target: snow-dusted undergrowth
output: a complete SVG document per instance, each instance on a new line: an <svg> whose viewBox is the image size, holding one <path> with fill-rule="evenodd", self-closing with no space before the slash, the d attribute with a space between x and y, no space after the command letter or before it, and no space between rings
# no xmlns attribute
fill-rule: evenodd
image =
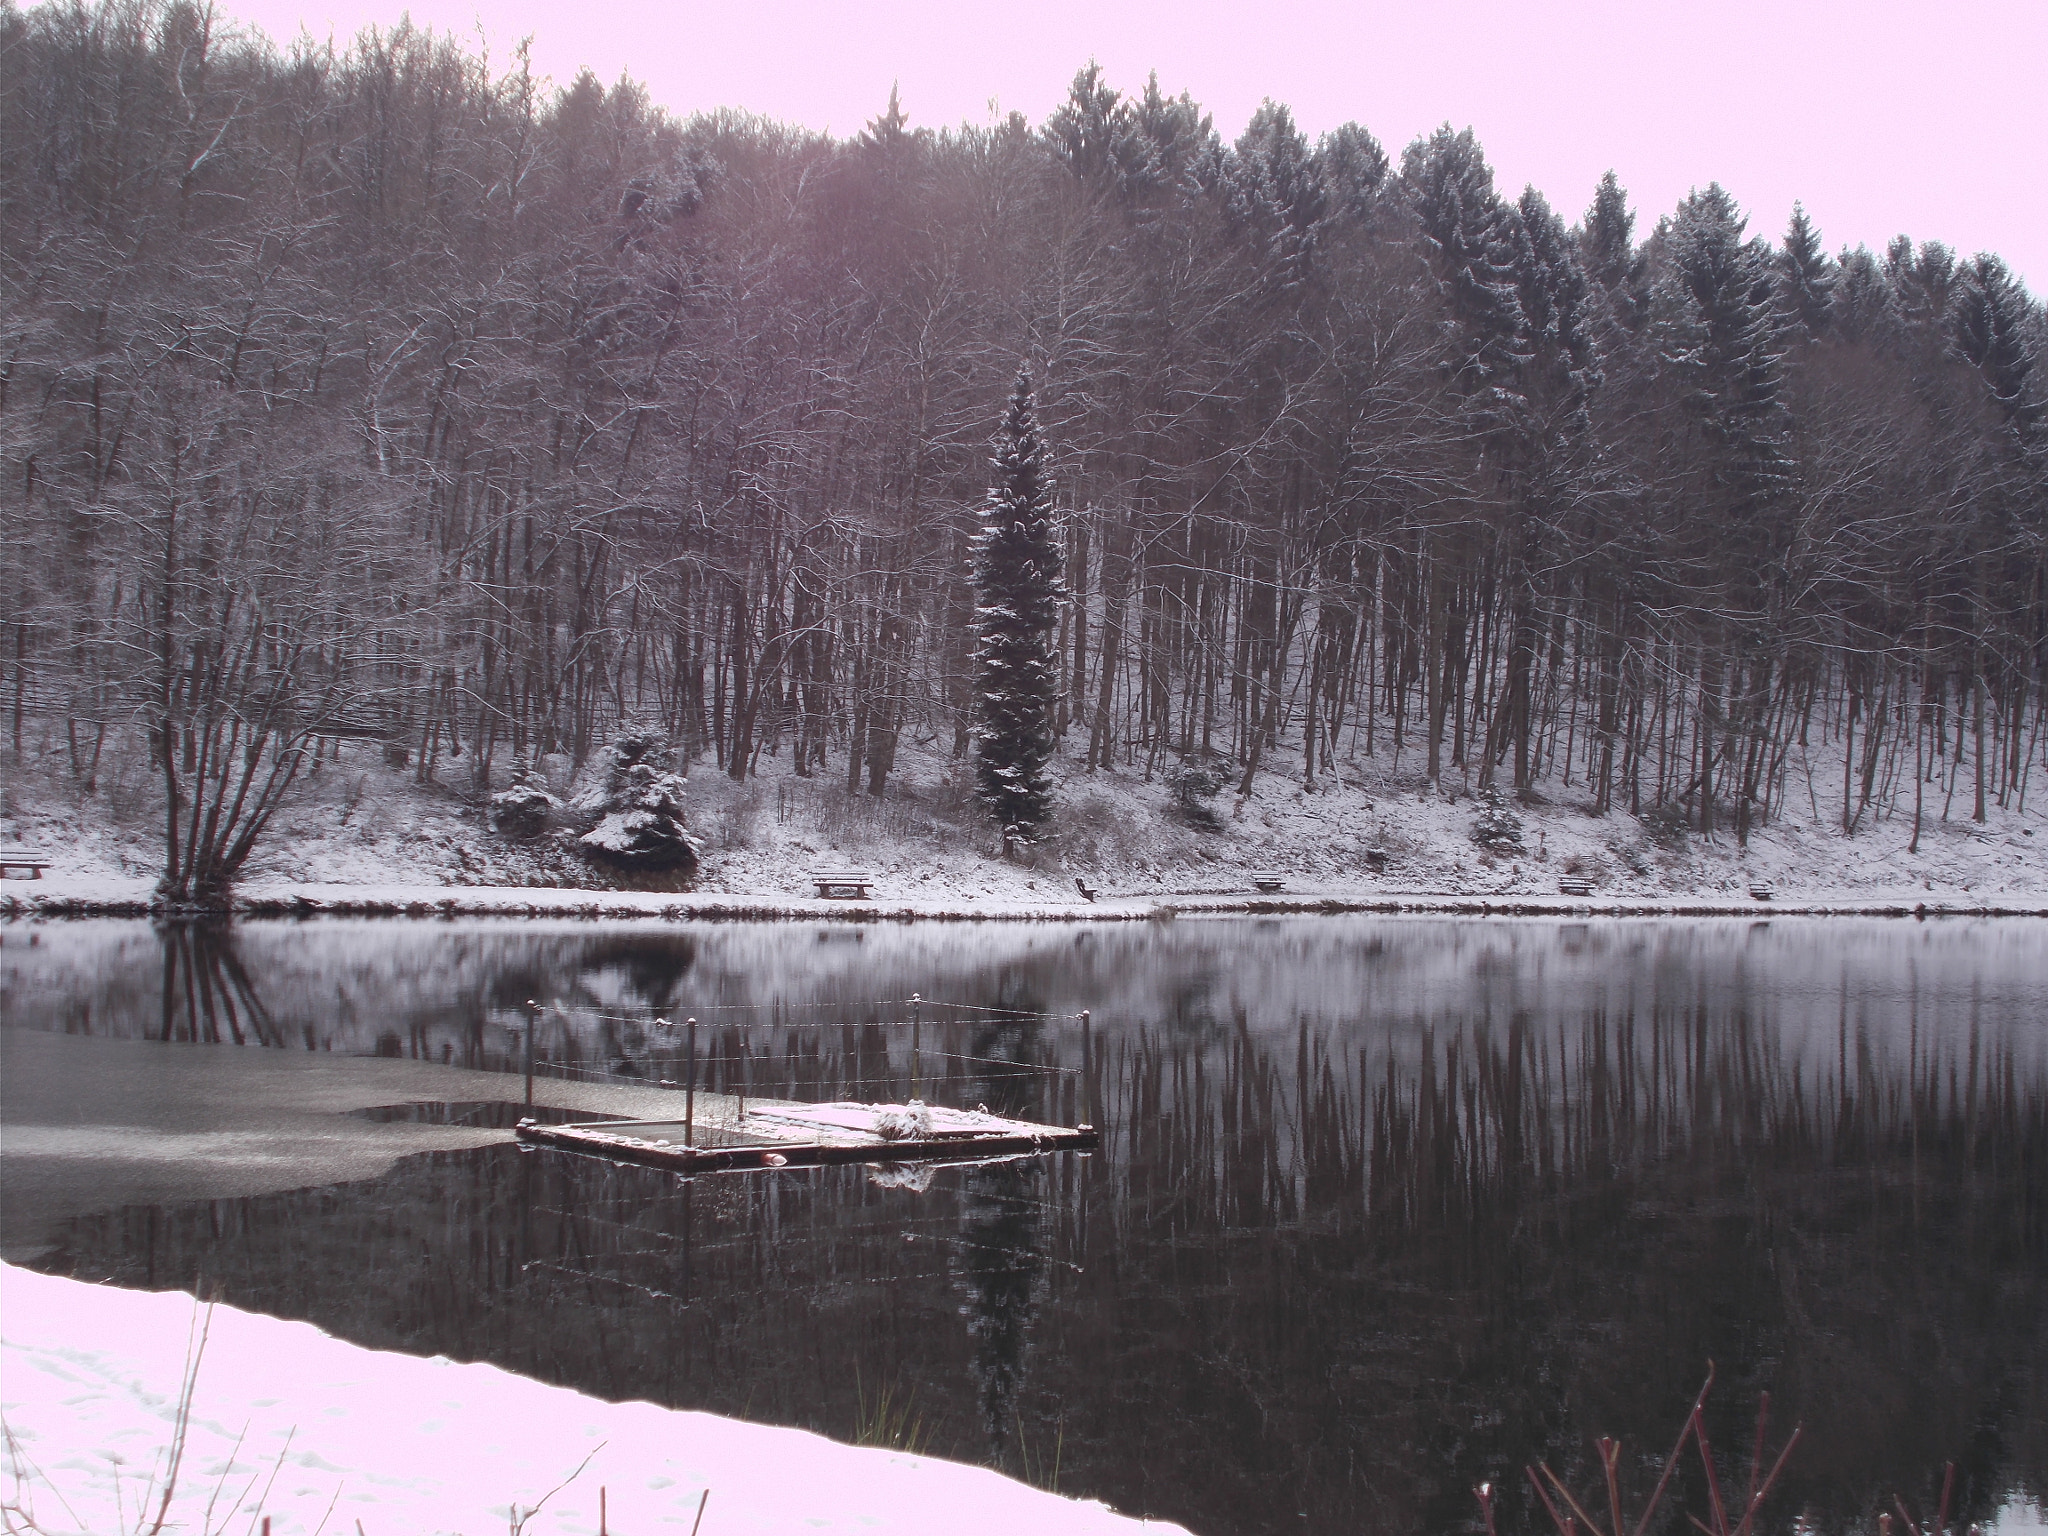
<svg viewBox="0 0 2048 1536"><path fill-rule="evenodd" d="M1017 863L999 858L996 832L972 799L965 764L906 744L884 798L849 793L839 777L794 777L782 758L762 757L759 775L739 783L701 761L688 781L687 816L703 857L696 879L633 879L578 856L570 831L529 843L500 836L466 796L385 767L366 746L322 767L271 829L243 888L258 897L317 887L396 888L501 887L635 892L633 907L688 892L713 908L757 913L811 907L810 870L853 862L875 873L877 902L892 911L963 914L1001 910L1091 911L1074 887L1076 874L1114 900L1245 895L1252 872L1283 873L1290 894L1368 901L1383 897L1556 898L1562 876L1590 878L1600 897L1743 900L1752 881L1772 882L1781 900L1824 897L1945 902L2048 895L2048 820L2035 805L1992 803L1986 824L1970 821L1967 791L1949 805L1930 792L1918 850L1911 853L1912 805L1864 811L1852 836L1842 832L1839 771L1796 775L1787 811L1740 846L1731 833L1704 839L1653 817L1592 816L1579 786L1549 782L1536 802L1512 804L1521 840L1484 834L1497 814L1463 777L1431 789L1412 773L1418 759L1360 758L1307 787L1285 753L1271 753L1251 795L1239 801L1231 785L1194 806L1169 772L1087 772L1070 753L1056 759L1057 815L1049 836ZM152 884L159 837L146 779L105 775L98 794L83 797L32 753L10 771L0 811L0 842L34 844L57 854L57 866L40 886L10 879L4 893L19 905L38 895L141 900ZM1387 856L1383 875L1368 870L1371 852ZM557 782L564 796L588 786Z"/></svg>

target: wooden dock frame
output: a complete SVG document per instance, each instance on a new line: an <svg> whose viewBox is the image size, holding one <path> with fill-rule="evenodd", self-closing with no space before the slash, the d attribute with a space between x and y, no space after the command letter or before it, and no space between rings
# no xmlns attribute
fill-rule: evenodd
<svg viewBox="0 0 2048 1536"><path fill-rule="evenodd" d="M953 1163L1064 1151L1091 1152L1099 1148L1099 1134L1091 1124L1068 1128L1011 1121L1019 1130L854 1142L775 1140L740 1146L694 1147L631 1135L632 1127L676 1127L682 1122L672 1119L638 1121L610 1121L549 1126L521 1120L514 1133L521 1146L551 1148L689 1174L752 1171L845 1164Z"/></svg>

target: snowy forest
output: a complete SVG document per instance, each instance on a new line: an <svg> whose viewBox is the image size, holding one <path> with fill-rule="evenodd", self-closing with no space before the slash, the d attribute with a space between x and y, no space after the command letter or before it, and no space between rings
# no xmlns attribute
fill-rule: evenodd
<svg viewBox="0 0 2048 1536"><path fill-rule="evenodd" d="M1450 126L1396 150L1352 124L1312 141L1272 102L1230 143L1190 98L1083 68L1050 118L930 130L893 98L849 141L730 112L674 118L630 82L546 84L523 65L399 25L339 47L276 48L202 9L148 0L17 8L0 6L0 725L17 757L38 728L88 785L105 753L147 753L171 794L281 794L290 777L228 774L376 741L386 761L481 797L543 753L591 761L622 726L666 732L691 762L743 781L785 753L789 772L883 795L905 743L965 756L972 719L972 538L1011 381L1032 370L1064 554L1055 723L1067 774L1209 773L1247 797L1280 769L1311 791L1360 756L1506 797L1561 783L1609 809L1740 837L1786 808L1794 756L1825 763L1845 833L1874 805L1985 810L2024 792L2048 707L2048 316L1998 260L1909 239L1833 254L1800 209L1744 210L1708 179L1676 209L1635 210L1611 174L1574 210L1496 185L1479 142Z"/></svg>

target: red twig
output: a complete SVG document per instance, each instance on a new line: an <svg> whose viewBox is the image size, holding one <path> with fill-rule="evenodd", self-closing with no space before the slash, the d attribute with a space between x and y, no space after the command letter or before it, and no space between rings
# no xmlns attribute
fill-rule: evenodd
<svg viewBox="0 0 2048 1536"><path fill-rule="evenodd" d="M1674 1469L1715 1379L1715 1366L1710 1360L1707 1377L1684 1424L1647 1505L1635 1528L1634 1536L1643 1536L1659 1504Z"/></svg>
<svg viewBox="0 0 2048 1536"><path fill-rule="evenodd" d="M1797 1426L1782 1449L1769 1474L1753 1496L1733 1536L1748 1536L1756 1514L1778 1480L1791 1453L1803 1434L1803 1426Z"/></svg>
<svg viewBox="0 0 2048 1536"><path fill-rule="evenodd" d="M1745 1497L1745 1508L1753 1507L1756 1499L1757 1481L1760 1471L1769 1412L1770 1394L1766 1391L1760 1393L1755 1436L1748 1486Z"/></svg>
<svg viewBox="0 0 2048 1536"><path fill-rule="evenodd" d="M1716 1468L1700 1408L1696 1405L1693 1415L1693 1435L1701 1457L1709 1494L1714 1536L1730 1536Z"/></svg>
<svg viewBox="0 0 2048 1536"><path fill-rule="evenodd" d="M1491 1482L1476 1485L1474 1492L1481 1508L1488 1536L1498 1536L1493 1506Z"/></svg>
<svg viewBox="0 0 2048 1536"><path fill-rule="evenodd" d="M1604 1437L1596 1443L1603 1465L1604 1476L1609 1496L1611 1528L1615 1536L1623 1536L1624 1524L1622 1515L1617 1470L1621 1447L1619 1440L1609 1437Z"/></svg>
<svg viewBox="0 0 2048 1536"><path fill-rule="evenodd" d="M1597 1522L1578 1502L1563 1483L1546 1464L1541 1469L1560 1495L1570 1507L1577 1519L1582 1520L1594 1536L1602 1536Z"/></svg>
<svg viewBox="0 0 2048 1536"><path fill-rule="evenodd" d="M1525 1472L1530 1482L1557 1529L1566 1536L1570 1536L1571 1527L1560 1513L1544 1488L1535 1468L1525 1467ZM1543 1470L1548 1471L1547 1465Z"/></svg>

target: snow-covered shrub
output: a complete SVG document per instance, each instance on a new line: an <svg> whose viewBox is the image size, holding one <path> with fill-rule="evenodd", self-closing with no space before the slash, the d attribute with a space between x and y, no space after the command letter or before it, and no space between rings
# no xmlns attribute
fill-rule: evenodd
<svg viewBox="0 0 2048 1536"><path fill-rule="evenodd" d="M928 1139L932 1130L932 1119L928 1106L921 1100L913 1099L905 1106L882 1106L877 1111L875 1119L875 1133L885 1141Z"/></svg>
<svg viewBox="0 0 2048 1536"><path fill-rule="evenodd" d="M1632 874L1639 877L1649 875L1652 867L1645 848L1642 843L1632 840L1617 840L1610 844L1610 849L1623 866Z"/></svg>
<svg viewBox="0 0 2048 1536"><path fill-rule="evenodd" d="M1490 786L1480 792L1481 808L1471 830L1471 841L1490 852L1499 853L1519 853L1523 851L1523 822L1496 788Z"/></svg>
<svg viewBox="0 0 2048 1536"><path fill-rule="evenodd" d="M561 803L550 791L543 775L528 761L522 760L513 767L510 785L490 798L490 818L492 827L503 837L524 841L539 837L547 830Z"/></svg>
<svg viewBox="0 0 2048 1536"><path fill-rule="evenodd" d="M1222 826L1221 819L1208 801L1225 787L1229 776L1222 767L1213 763L1185 762L1167 774L1166 783L1174 798L1174 809L1183 820L1203 830L1217 830Z"/></svg>
<svg viewBox="0 0 2048 1536"><path fill-rule="evenodd" d="M622 733L609 749L605 783L576 800L577 809L601 816L597 826L578 840L586 855L623 868L642 871L695 873L698 842L688 831L684 820L685 778L669 770L674 755L662 737L639 730Z"/></svg>
<svg viewBox="0 0 2048 1536"><path fill-rule="evenodd" d="M1648 838L1658 846L1670 852L1683 853L1687 848L1690 816L1683 806L1673 801L1643 812L1640 819Z"/></svg>

